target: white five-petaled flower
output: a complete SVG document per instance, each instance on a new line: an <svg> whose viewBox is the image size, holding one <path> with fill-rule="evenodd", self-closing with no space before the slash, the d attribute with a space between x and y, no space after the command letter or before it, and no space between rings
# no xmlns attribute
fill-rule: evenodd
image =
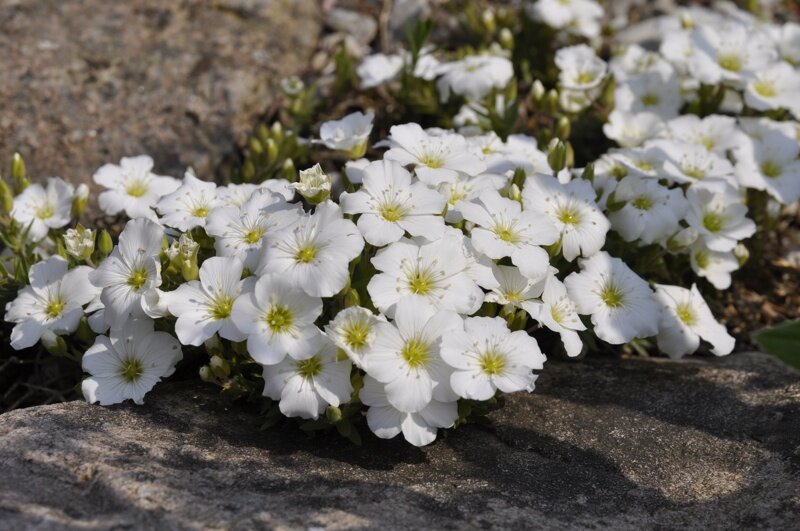
<svg viewBox="0 0 800 531"><path fill-rule="evenodd" d="M654 113L648 112L631 113L615 110L609 116L609 120L603 127L603 131L606 137L616 141L620 146L628 148L633 147L639 147L647 141L655 138L663 131L664 125L663 119Z"/></svg>
<svg viewBox="0 0 800 531"><path fill-rule="evenodd" d="M382 246L398 241L407 232L413 236L421 236L431 240L441 237L444 231L444 221L441 216L446 204L446 199L440 194L420 182L412 182L411 174L397 162L389 160L371 162L363 170L363 186L359 191L352 193L343 193L340 199L341 209L348 214L360 214L357 224L359 229L368 243L375 246Z"/></svg>
<svg viewBox="0 0 800 531"><path fill-rule="evenodd" d="M663 160L663 176L675 183L681 184L685 183L692 184L709 179L717 179L726 181L736 187L736 179L734 175L734 167L724 156L713 151L709 151L706 146L698 144L671 140L658 140L651 143L651 149L659 152Z"/></svg>
<svg viewBox="0 0 800 531"><path fill-rule="evenodd" d="M752 138L735 151L737 157L736 174L740 183L744 186L760 190L766 190L770 195L783 204L790 204L800 200L800 143L796 140L786 136L779 131L767 132L761 139Z"/></svg>
<svg viewBox="0 0 800 531"><path fill-rule="evenodd" d="M502 305L509 308L522 308L524 303L534 300L541 296L546 278L534 280L522 274L518 268L514 266L497 265L492 263L492 273L498 283L485 297L485 302L490 302ZM557 270L551 267L549 273L554 274Z"/></svg>
<svg viewBox="0 0 800 531"><path fill-rule="evenodd" d="M62 228L70 222L74 188L71 184L58 177L48 178L46 187L37 183L29 185L24 191L14 198L11 216L25 228L28 228L28 240L39 241L46 237L51 229Z"/></svg>
<svg viewBox="0 0 800 531"><path fill-rule="evenodd" d="M590 315L596 336L609 344L624 344L634 339L657 335L660 315L660 307L646 281L639 277L619 258L612 257L603 251L587 259L580 260L581 271L572 273L564 280L570 299L575 302L579 314Z"/></svg>
<svg viewBox="0 0 800 531"><path fill-rule="evenodd" d="M385 84L395 78L403 68L404 60L402 56L397 54L389 55L379 53L365 57L356 69L356 72L360 79L362 89L368 89Z"/></svg>
<svg viewBox="0 0 800 531"><path fill-rule="evenodd" d="M364 246L364 241L356 225L349 220L343 218L340 207L330 200L317 205L313 214L303 216L294 224L279 231L271 232L266 235L259 267L257 274L275 273L285 277L297 287L313 297L331 297L345 288L349 280L348 264L360 254Z"/></svg>
<svg viewBox="0 0 800 531"><path fill-rule="evenodd" d="M254 270L257 266L264 238L267 233L285 228L299 220L302 212L299 205L287 203L282 197L264 188L257 188L251 195L250 199L240 207L222 206L215 208L208 216L205 229L207 233L215 238L215 249L218 256L236 256L243 260L245 267Z"/></svg>
<svg viewBox="0 0 800 531"><path fill-rule="evenodd" d="M181 185L173 192L162 197L156 205L163 224L185 232L197 227L205 227L207 215L220 203L216 191L216 183L199 180L191 171L187 171Z"/></svg>
<svg viewBox="0 0 800 531"><path fill-rule="evenodd" d="M473 176L484 172L487 166L472 151L463 136L451 133L434 136L425 131L416 123L391 126L388 142L391 147L384 155L385 159L396 161L403 165L413 165L418 179L431 186L436 186L444 182L452 182L457 178L459 171Z"/></svg>
<svg viewBox="0 0 800 531"><path fill-rule="evenodd" d="M524 331L510 331L502 317L473 317L464 320L463 327L449 330L442 338L441 355L445 362L454 369L450 381L453 391L461 397L474 400L488 400L499 390L507 393L525 390L532 390L536 377L532 370L541 370L546 359L540 350L537 341Z"/></svg>
<svg viewBox="0 0 800 531"><path fill-rule="evenodd" d="M337 406L349 400L353 389L350 378L352 364L348 359L338 359L336 345L322 335L322 342L318 350L310 357L300 360L288 357L276 365L265 365L263 371L263 378L265 383L263 395L279 401L279 409L285 416L317 419L325 410L328 405Z"/></svg>
<svg viewBox="0 0 800 531"><path fill-rule="evenodd" d="M607 71L607 63L599 58L591 47L582 44L562 48L557 51L555 57L555 63L559 70L559 82L561 86L569 90L585 91L596 88L604 81Z"/></svg>
<svg viewBox="0 0 800 531"><path fill-rule="evenodd" d="M665 136L673 140L701 145L708 150L718 154L724 156L727 150L734 148L740 135L734 118L721 115L710 115L704 118L690 114L680 116L671 120L667 124L667 130Z"/></svg>
<svg viewBox="0 0 800 531"><path fill-rule="evenodd" d="M390 318L394 316L397 303L404 298L420 299L435 309L451 310L463 314L472 314L480 308L484 296L473 270L477 262L465 244L463 235L447 231L443 238L430 242L418 238L412 239L404 238L379 251L371 261L379 273L371 278L367 288L373 303L383 313Z"/></svg>
<svg viewBox="0 0 800 531"><path fill-rule="evenodd" d="M609 218L615 231L619 233L625 241L641 240L645 244L653 243L667 238L679 230L679 223L688 208L687 202L680 188L669 189L659 184L657 180L628 175L618 183L614 193L614 201L625 203L620 209L609 213Z"/></svg>
<svg viewBox="0 0 800 531"><path fill-rule="evenodd" d="M746 76L774 62L778 55L774 44L764 32L748 25L736 22L730 22L721 27L704 24L693 30L690 35L693 52L688 61L689 71L694 78L703 84L715 85L722 82L735 85L740 84Z"/></svg>
<svg viewBox="0 0 800 531"><path fill-rule="evenodd" d="M340 348L344 351L355 365L363 369L363 359L372 347L377 336L376 328L379 323L385 323L386 319L381 315L377 316L367 309L359 306L352 306L342 310L325 327L326 335Z"/></svg>
<svg viewBox="0 0 800 531"><path fill-rule="evenodd" d="M369 407L366 415L369 428L378 437L384 439L390 439L402 433L407 442L415 446L422 446L432 443L436 438L438 428L448 428L453 426L458 417L457 402L441 402L433 400L421 411L414 413L406 413L398 410L390 404L384 385L368 375L364 379L364 385L359 394L360 401Z"/></svg>
<svg viewBox="0 0 800 531"><path fill-rule="evenodd" d="M542 278L547 272L549 265L549 254L540 246L551 245L559 240L559 232L546 214L530 209L523 210L520 202L501 197L497 191L487 190L480 198L473 202L458 202L456 207L465 219L476 225L470 231L472 242L476 250L495 260L508 256L524 275L532 279Z"/></svg>
<svg viewBox="0 0 800 531"><path fill-rule="evenodd" d="M538 174L527 179L523 191L523 204L526 210L532 210L544 213L549 217L561 235L561 248L564 258L571 261L580 255L588 257L598 252L604 246L606 234L610 227L610 222L599 210L595 202L595 191L588 181L578 179L562 185L556 178L548 175Z"/></svg>
<svg viewBox="0 0 800 531"><path fill-rule="evenodd" d="M730 354L735 345L735 340L727 332L724 326L715 320L707 304L695 285L688 289L682 287L656 284L655 296L662 306L662 311L657 340L659 349L673 358L678 358L696 351L702 338L712 344L712 353L718 356Z"/></svg>
<svg viewBox="0 0 800 531"><path fill-rule="evenodd" d="M734 188L724 181L718 180L707 180L699 183L689 188L687 195L689 206L685 219L689 226L697 230L701 239L710 250L722 252L731 251L739 241L754 235L756 228L755 223L747 217L747 207L744 203L740 191Z"/></svg>
<svg viewBox="0 0 800 531"><path fill-rule="evenodd" d="M32 265L29 272L30 284L19 290L17 297L6 305L5 321L16 323L10 335L10 344L15 349L21 349L33 346L45 333L50 332L56 335L70 334L77 329L80 319L84 315L83 306L89 303L97 294L98 290L92 286L88 279L91 268L84 266L79 266L68 271L68 262L57 255Z"/></svg>
<svg viewBox="0 0 800 531"><path fill-rule="evenodd" d="M472 55L457 61L439 64L436 70L442 76L436 81L441 101L445 102L449 100L451 92L472 101L480 101L489 94L492 89L503 89L513 77L514 73L512 62L504 57L489 55Z"/></svg>
<svg viewBox="0 0 800 531"><path fill-rule="evenodd" d="M92 375L83 381L82 388L85 399L90 403L98 402L102 405L112 405L131 398L136 404L142 404L144 395L162 378L170 376L175 371L175 365L183 358L179 341L166 332L154 332L153 321L146 319L128 319L121 328L112 328L109 336L101 335L96 338L94 345L87 350L82 359L82 369Z"/></svg>
<svg viewBox="0 0 800 531"><path fill-rule="evenodd" d="M441 336L448 330L461 327L462 319L453 311L438 311L421 301L407 298L398 303L393 324L383 323L377 325L375 342L363 360L366 372L385 385L388 400L393 407L405 413L416 413L421 411L433 400L444 402L454 401L458 398L450 387L450 367L442 361L439 352Z"/></svg>
<svg viewBox="0 0 800 531"><path fill-rule="evenodd" d="M592 39L600 36L601 22L605 10L595 0L539 0L528 4L528 11L533 18L540 21L549 26L559 29L563 29L568 33Z"/></svg>
<svg viewBox="0 0 800 531"><path fill-rule="evenodd" d="M324 122L320 129L320 141L328 148L346 152L350 158L357 159L365 154L368 139L373 127L374 113L354 112L341 119Z"/></svg>
<svg viewBox="0 0 800 531"><path fill-rule="evenodd" d="M716 289L721 290L729 288L731 284L731 273L739 269L740 265L738 260L731 250L722 252L710 250L702 240L694 243L689 250L690 261L690 265L695 274L702 278L706 278Z"/></svg>
<svg viewBox="0 0 800 531"><path fill-rule="evenodd" d="M264 365L273 365L282 361L287 355L296 360L307 359L319 350L322 340L322 334L313 323L322 312L322 302L320 298L309 296L281 274L261 276L251 288L242 293L234 302L230 318L238 329L247 336L247 349L254 360Z"/></svg>
<svg viewBox="0 0 800 531"><path fill-rule="evenodd" d="M529 314L534 319L544 326L553 331L559 333L566 352L570 356L574 357L581 353L583 345L577 331L585 330L585 326L579 318L575 304L570 298L564 285L555 275L549 275L543 283L544 285L541 301L523 301L522 306Z"/></svg>
<svg viewBox="0 0 800 531"><path fill-rule="evenodd" d="M89 274L89 279L94 286L102 289L101 300L105 308L104 315L109 325L119 327L131 316L136 317L145 316L141 304L141 297L146 292L161 285L160 265L160 256L164 231L162 226L146 218L138 218L128 222L119 237L119 242L109 257L102 262L97 269Z"/></svg>
<svg viewBox="0 0 800 531"><path fill-rule="evenodd" d="M632 113L650 112L667 119L677 116L683 103L683 98L680 86L676 76L665 76L658 72L649 72L628 79L623 83L619 84L615 90L615 109Z"/></svg>
<svg viewBox="0 0 800 531"><path fill-rule="evenodd" d="M116 215L124 211L126 216L132 219L139 217L145 217L156 221L156 215L153 208L161 197L175 191L180 185L180 181L171 177L160 176L152 173L153 159L145 155L133 157L123 157L119 165L111 164L105 164L96 171L93 176L93 181L107 189L98 196L99 207L108 215Z"/></svg>
<svg viewBox="0 0 800 531"><path fill-rule="evenodd" d="M190 281L181 285L167 297L167 306L171 314L177 317L175 332L182 344L198 346L218 332L221 338L240 342L248 337L236 327L231 316L234 303L242 290L242 280L243 264L238 258L217 256L206 259L202 264L199 271L199 280Z"/></svg>
<svg viewBox="0 0 800 531"><path fill-rule="evenodd" d="M800 104L797 100L797 95L800 91L800 71L786 62L779 62L769 67L755 72L747 82L744 96L744 100L748 107L760 111L783 108L791 110L796 117L800 115Z"/></svg>

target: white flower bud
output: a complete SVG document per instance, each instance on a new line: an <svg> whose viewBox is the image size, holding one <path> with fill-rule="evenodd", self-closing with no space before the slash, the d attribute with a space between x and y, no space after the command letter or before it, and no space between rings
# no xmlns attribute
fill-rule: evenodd
<svg viewBox="0 0 800 531"><path fill-rule="evenodd" d="M326 200L330 197L331 189L332 185L330 177L324 172L319 164L315 164L312 168L300 171L299 176L299 182L292 185L297 191L301 195L308 201L313 204L318 204Z"/></svg>

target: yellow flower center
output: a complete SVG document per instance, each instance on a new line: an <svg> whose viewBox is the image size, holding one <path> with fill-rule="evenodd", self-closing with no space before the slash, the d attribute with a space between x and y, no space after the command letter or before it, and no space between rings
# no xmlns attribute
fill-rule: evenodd
<svg viewBox="0 0 800 531"><path fill-rule="evenodd" d="M612 283L609 282L605 284L600 293L600 297L604 304L610 308L617 308L622 306L624 302L624 294L621 289Z"/></svg>
<svg viewBox="0 0 800 531"><path fill-rule="evenodd" d="M705 177L705 172L701 169L697 167L693 166L688 166L683 169L685 174L689 177L695 179L700 180Z"/></svg>
<svg viewBox="0 0 800 531"><path fill-rule="evenodd" d="M416 368L424 365L428 362L430 357L428 344L421 341L421 340L414 338L405 343L401 351L401 356L411 368Z"/></svg>
<svg viewBox="0 0 800 531"><path fill-rule="evenodd" d="M577 209L569 207L563 207L558 210L557 215L557 219L564 224L569 225L578 225L580 221L580 217Z"/></svg>
<svg viewBox="0 0 800 531"><path fill-rule="evenodd" d="M38 207L35 212L36 217L43 220L51 218L55 214L53 207L49 203L45 203Z"/></svg>
<svg viewBox="0 0 800 531"><path fill-rule="evenodd" d="M621 165L615 165L610 169L610 173L617 179L621 179L628 175L628 169Z"/></svg>
<svg viewBox="0 0 800 531"><path fill-rule="evenodd" d="M126 191L127 195L134 197L141 197L148 192L149 188L143 181L137 179L130 182L126 187Z"/></svg>
<svg viewBox="0 0 800 531"><path fill-rule="evenodd" d="M576 78L576 82L579 84L587 84L593 82L597 78L596 74L589 72L580 72Z"/></svg>
<svg viewBox="0 0 800 531"><path fill-rule="evenodd" d="M519 241L519 235L514 231L512 227L507 225L499 224L495 226L494 231L498 238L503 241L509 243L515 243Z"/></svg>
<svg viewBox="0 0 800 531"><path fill-rule="evenodd" d="M432 274L428 271L415 270L408 278L408 288L412 293L420 295L426 295L434 288L434 279Z"/></svg>
<svg viewBox="0 0 800 531"><path fill-rule="evenodd" d="M249 244L255 244L259 242L263 238L264 231L260 229L254 229L247 232L244 236L244 241Z"/></svg>
<svg viewBox="0 0 800 531"><path fill-rule="evenodd" d="M645 211L649 210L653 205L652 199L646 196L639 196L630 203L637 209Z"/></svg>
<svg viewBox="0 0 800 531"><path fill-rule="evenodd" d="M322 372L323 365L319 357L315 355L310 358L296 362L296 372L305 379L311 379L318 375Z"/></svg>
<svg viewBox="0 0 800 531"><path fill-rule="evenodd" d="M742 67L742 63L740 58L736 55L732 54L725 54L719 56L718 60L718 64L724 69L732 72L736 72L740 71Z"/></svg>
<svg viewBox="0 0 800 531"><path fill-rule="evenodd" d="M207 207L203 206L198 206L192 211L192 215L195 217L204 218L208 215L209 211Z"/></svg>
<svg viewBox="0 0 800 531"><path fill-rule="evenodd" d="M660 98L658 94L651 93L647 93L641 96L641 101L644 106L650 107L658 105L660 102Z"/></svg>
<svg viewBox="0 0 800 531"><path fill-rule="evenodd" d="M444 164L444 162L440 156L433 154L424 154L420 159L421 164L430 168L435 169L441 168Z"/></svg>
<svg viewBox="0 0 800 531"><path fill-rule="evenodd" d="M380 207L379 214L386 220L390 222L396 222L403 218L404 214L404 209L400 206L395 204L386 204Z"/></svg>
<svg viewBox="0 0 800 531"><path fill-rule="evenodd" d="M521 301L522 297L520 293L516 291L509 291L504 294L505 298L511 303L518 303Z"/></svg>
<svg viewBox="0 0 800 531"><path fill-rule="evenodd" d="M681 304L676 307L676 313L678 317L682 322L688 326L691 326L695 324L697 320L696 316L689 304Z"/></svg>
<svg viewBox="0 0 800 531"><path fill-rule="evenodd" d="M360 321L356 321L347 324L344 329L344 338L346 343L355 350L358 350L362 348L366 345L368 336L370 331L370 327L367 323Z"/></svg>
<svg viewBox="0 0 800 531"><path fill-rule="evenodd" d="M506 366L506 361L505 357L492 350L489 350L480 355L479 359L481 371L490 376L496 376L502 374Z"/></svg>
<svg viewBox="0 0 800 531"><path fill-rule="evenodd" d="M777 91L774 83L764 80L754 82L753 87L756 93L766 98L773 98L777 95Z"/></svg>
<svg viewBox="0 0 800 531"><path fill-rule="evenodd" d="M46 317L53 319L59 317L64 309L65 305L64 301L60 298L57 298L51 301L50 301L45 310Z"/></svg>
<svg viewBox="0 0 800 531"><path fill-rule="evenodd" d="M223 295L214 300L210 310L213 318L219 320L228 318L231 314L233 304L234 300L231 297Z"/></svg>
<svg viewBox="0 0 800 531"><path fill-rule="evenodd" d="M708 253L702 250L695 253L694 257L697 265L700 269L705 269L709 264L709 260Z"/></svg>
<svg viewBox="0 0 800 531"><path fill-rule="evenodd" d="M647 161L645 160L640 160L635 163L635 164L638 168L644 171L649 171L653 170L653 165Z"/></svg>
<svg viewBox="0 0 800 531"><path fill-rule="evenodd" d="M272 332L277 333L285 332L287 330L292 326L293 320L293 315L290 309L286 306L278 304L273 306L267 313L264 319Z"/></svg>
<svg viewBox="0 0 800 531"><path fill-rule="evenodd" d="M139 268L132 271L128 279L128 284L136 290L140 289L144 286L148 279L147 271L143 268Z"/></svg>
<svg viewBox="0 0 800 531"><path fill-rule="evenodd" d="M767 177L771 178L775 178L779 177L782 173L782 169L780 165L770 160L766 160L761 166L761 170L763 174Z"/></svg>
<svg viewBox="0 0 800 531"><path fill-rule="evenodd" d="M552 305L551 308L551 317L555 323L560 324L564 318L565 314L559 305Z"/></svg>
<svg viewBox="0 0 800 531"><path fill-rule="evenodd" d="M119 372L120 376L128 383L133 383L140 379L143 372L143 365L138 359L132 358L128 358L122 362Z"/></svg>
<svg viewBox="0 0 800 531"><path fill-rule="evenodd" d="M295 261L303 263L309 263L313 261L316 256L317 252L316 247L308 245L302 248L297 251L295 255Z"/></svg>
<svg viewBox="0 0 800 531"><path fill-rule="evenodd" d="M714 212L706 212L703 217L703 225L709 232L715 233L721 230L724 226L724 217Z"/></svg>
<svg viewBox="0 0 800 531"><path fill-rule="evenodd" d="M703 145L708 151L712 151L717 143L711 138L706 136L702 136L698 138L697 137L697 142Z"/></svg>

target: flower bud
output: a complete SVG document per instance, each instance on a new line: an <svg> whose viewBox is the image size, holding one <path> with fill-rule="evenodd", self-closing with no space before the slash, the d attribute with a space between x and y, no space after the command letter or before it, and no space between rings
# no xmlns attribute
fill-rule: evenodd
<svg viewBox="0 0 800 531"><path fill-rule="evenodd" d="M68 229L65 233L63 237L66 252L80 261L84 261L90 257L94 251L95 246L96 232L86 228L79 224L73 229Z"/></svg>
<svg viewBox="0 0 800 531"><path fill-rule="evenodd" d="M288 157L284 162L281 167L280 172L280 177L291 182L295 181L297 175L297 171L292 159Z"/></svg>
<svg viewBox="0 0 800 531"><path fill-rule="evenodd" d="M699 235L697 230L692 227L687 227L671 237L667 242L667 249L672 252L680 251L693 244L697 239Z"/></svg>
<svg viewBox="0 0 800 531"><path fill-rule="evenodd" d="M732 252L737 259L740 267L744 265L748 260L750 256L749 250L744 244L740 243L734 247Z"/></svg>
<svg viewBox="0 0 800 531"><path fill-rule="evenodd" d="M318 204L330 198L331 188L331 178L322 169L318 163L311 168L299 172L299 181L292 185L298 193L306 199L310 204Z"/></svg>
<svg viewBox="0 0 800 531"><path fill-rule="evenodd" d="M558 119L555 130L556 136L560 139L565 141L569 138L571 130L571 122L566 116L562 116Z"/></svg>
<svg viewBox="0 0 800 531"><path fill-rule="evenodd" d="M15 153L12 158L11 170L12 184L15 194L19 194L29 186L30 182L26 176L26 169L24 161L19 153Z"/></svg>
<svg viewBox="0 0 800 531"><path fill-rule="evenodd" d="M270 129L270 133L272 138L279 144L283 141L285 133L282 126L280 122L276 121L272 125Z"/></svg>
<svg viewBox="0 0 800 531"><path fill-rule="evenodd" d="M544 86L541 81L537 79L533 83L531 89L530 96L534 102L538 102L542 100L546 93L546 90Z"/></svg>
<svg viewBox="0 0 800 531"><path fill-rule="evenodd" d="M219 355L223 353L224 347L222 342L218 335L214 334L203 343L204 346L207 352L213 355Z"/></svg>
<svg viewBox="0 0 800 531"><path fill-rule="evenodd" d="M509 189L508 194L508 198L515 201L521 202L522 198L521 191L520 187L515 183L512 183Z"/></svg>
<svg viewBox="0 0 800 531"><path fill-rule="evenodd" d="M555 112L558 107L559 103L559 94L557 90L551 88L544 97L544 109L551 114Z"/></svg>
<svg viewBox="0 0 800 531"><path fill-rule="evenodd" d="M71 216L76 219L82 215L86 208L89 196L89 188L85 183L81 183L77 188L74 194L71 209Z"/></svg>
<svg viewBox="0 0 800 531"><path fill-rule="evenodd" d="M297 76L289 76L291 77L283 78L280 82L280 86L283 92L288 96L294 96L300 93L305 87L304 82Z"/></svg>
<svg viewBox="0 0 800 531"><path fill-rule="evenodd" d="M109 255L113 249L113 241L108 231L104 229L101 232L98 238L97 244L97 248L99 252L101 259Z"/></svg>
<svg viewBox="0 0 800 531"><path fill-rule="evenodd" d="M342 420L342 412L338 407L334 406L328 406L326 409L326 417L328 421L335 424Z"/></svg>
<svg viewBox="0 0 800 531"><path fill-rule="evenodd" d="M199 370L199 375L202 381L208 383L218 383L212 371L209 366L202 366Z"/></svg>
<svg viewBox="0 0 800 531"><path fill-rule="evenodd" d="M49 354L56 356L63 356L67 354L67 346L63 338L54 334L51 330L45 330L42 335L40 340L42 345Z"/></svg>
<svg viewBox="0 0 800 531"><path fill-rule="evenodd" d="M492 34L496 29L496 20L494 11L490 8L485 8L481 14L481 22L487 34Z"/></svg>
<svg viewBox="0 0 800 531"><path fill-rule="evenodd" d="M550 147L547 157L548 163L552 170L554 175L561 171L565 167L567 152L566 146L562 141L558 140Z"/></svg>
<svg viewBox="0 0 800 531"><path fill-rule="evenodd" d="M230 366L228 362L223 358L219 356L215 355L210 358L209 367L215 376L220 379L229 377L230 372Z"/></svg>
<svg viewBox="0 0 800 531"><path fill-rule="evenodd" d="M594 163L588 163L583 170L581 174L581 179L592 181L594 180L595 173L594 168Z"/></svg>
<svg viewBox="0 0 800 531"><path fill-rule="evenodd" d="M0 213L6 214L10 213L13 208L13 200L14 198L10 188L4 180L0 178L0 207L2 210Z"/></svg>
<svg viewBox="0 0 800 531"><path fill-rule="evenodd" d="M278 159L279 153L279 147L275 140L270 138L265 141L266 151L266 155L267 163L270 164L274 163Z"/></svg>
<svg viewBox="0 0 800 531"><path fill-rule="evenodd" d="M354 306L358 306L360 303L360 297L358 293L354 288L350 288L345 295L344 304L345 308Z"/></svg>
<svg viewBox="0 0 800 531"><path fill-rule="evenodd" d="M509 28L504 27L500 30L499 37L499 42L502 47L507 50L513 50L514 46L514 39L513 34Z"/></svg>

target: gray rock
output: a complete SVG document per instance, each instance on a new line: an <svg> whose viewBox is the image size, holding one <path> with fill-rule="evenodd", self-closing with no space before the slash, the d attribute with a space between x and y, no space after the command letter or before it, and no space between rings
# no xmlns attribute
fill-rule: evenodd
<svg viewBox="0 0 800 531"><path fill-rule="evenodd" d="M156 528L161 529L342 528L565 529L579 527L624 529L683 528L796 528L800 511L800 374L766 355L751 352L718 359L663 360L591 358L577 362L549 361L534 394L509 395L505 408L493 413L491 427L468 426L447 434L430 446L418 450L398 440L381 441L365 434L362 449L332 435L308 440L296 430L257 431L258 417L237 408L224 410L214 388L192 383L164 383L148 396L146 406L98 407L78 402L13 411L0 416L0 527L11 529L59 529Z"/></svg>
<svg viewBox="0 0 800 531"><path fill-rule="evenodd" d="M373 40L377 33L378 27L377 21L371 16L354 11L340 8L335 8L330 10L326 16L326 23L331 29L342 33L351 37L358 43L364 45L368 44Z"/></svg>
<svg viewBox="0 0 800 531"><path fill-rule="evenodd" d="M0 100L3 104L0 119L0 160L4 168L15 150L24 154L31 176L59 175L76 182L87 181L101 163L118 161L121 156L148 153L156 159L156 171L180 176L189 164L206 178L235 152L236 141L242 141L273 100L279 79L302 71L315 47L322 24L320 8L316 0L183 0L177 3L152 0L66 2L59 0L0 0Z"/></svg>

